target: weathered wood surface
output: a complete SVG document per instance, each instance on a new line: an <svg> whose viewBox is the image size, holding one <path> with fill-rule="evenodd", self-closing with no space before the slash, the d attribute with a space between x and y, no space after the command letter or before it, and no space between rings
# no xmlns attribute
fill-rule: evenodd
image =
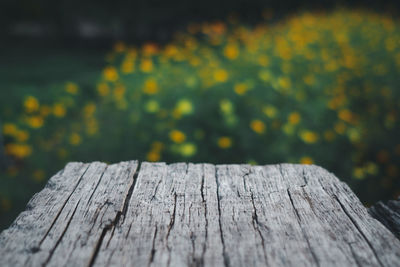
<svg viewBox="0 0 400 267"><path fill-rule="evenodd" d="M189 164L142 163L140 167L137 161L108 165L97 162L89 164L71 163L53 177L42 191L36 194L12 225L0 234L0 266L327 266L400 266L400 241L377 220L372 217L349 188L332 174L317 166L283 164L261 166L233 165Z"/></svg>
<svg viewBox="0 0 400 267"><path fill-rule="evenodd" d="M370 208L369 207L369 211L373 217L380 221L400 239L400 197L396 200L390 200L386 202L379 202Z"/></svg>

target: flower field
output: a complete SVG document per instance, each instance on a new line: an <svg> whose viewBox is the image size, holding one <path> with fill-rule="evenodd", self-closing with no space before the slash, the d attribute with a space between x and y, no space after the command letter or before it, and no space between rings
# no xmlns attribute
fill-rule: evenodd
<svg viewBox="0 0 400 267"><path fill-rule="evenodd" d="M330 13L302 13L282 20L277 23L262 23L257 26L244 26L232 18L227 22L219 22L188 25L186 32L177 33L173 41L165 45L150 43L137 47L118 42L106 57L106 66L92 86L83 86L77 82L71 81L53 88L51 94L27 93L8 108L1 109L4 152L10 160L7 169L0 179L0 209L3 215L13 209L18 196L11 188L26 187L30 195L52 175L70 161L98 161L114 162L131 159L172 162L181 161L199 162L267 164L284 162L317 164L333 172L350 185L364 203L371 204L380 199L394 198L400 194L400 127L399 123L400 91L400 21L384 15L362 10L337 10ZM1 102L4 108L9 101L3 93Z"/></svg>

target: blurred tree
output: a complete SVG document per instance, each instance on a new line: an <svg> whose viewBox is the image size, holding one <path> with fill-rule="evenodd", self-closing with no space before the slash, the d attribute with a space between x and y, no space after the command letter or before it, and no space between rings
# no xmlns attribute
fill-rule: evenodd
<svg viewBox="0 0 400 267"><path fill-rule="evenodd" d="M172 1L147 0L128 1L124 0L106 1L93 1L63 0L59 1L43 0L34 1L22 0L18 1L2 0L0 4L0 22L3 26L0 30L5 34L15 34L16 30L30 27L36 29L36 33L44 34L56 37L70 38L95 37L114 39L135 39L141 41L151 39L158 41L162 41L174 31L186 23L201 20L225 19L230 13L238 13L243 21L253 22L258 20L263 9L273 9L277 17L299 9L308 8L329 8L337 6L361 6L375 9L388 9L392 11L400 6L400 2L393 0L315 0L304 0L300 1L288 0L281 1L263 0L226 0L216 1L210 0L196 1L170 0Z"/></svg>

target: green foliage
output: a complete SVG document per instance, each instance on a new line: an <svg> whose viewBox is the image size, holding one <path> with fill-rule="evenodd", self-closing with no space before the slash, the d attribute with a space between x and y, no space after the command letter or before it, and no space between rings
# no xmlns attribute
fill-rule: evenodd
<svg viewBox="0 0 400 267"><path fill-rule="evenodd" d="M263 164L289 162L322 165L348 183L366 204L400 194L399 172L398 167L400 156L398 113L400 102L398 89L400 62L400 22L385 16L362 11L339 10L329 14L305 13L287 19L276 25L263 24L253 28L247 28L236 22L190 25L186 33L179 33L174 41L164 46L149 43L139 48L118 43L107 57L107 64L96 86L86 87L70 82L50 96L39 94L26 94L17 107L18 111L9 113L3 127L6 153L14 160L2 182L18 177L27 184L33 181L41 182L69 161L89 161L98 160L110 162L132 159L173 162L180 161L222 163L240 163ZM3 198L3 209L7 206L7 198Z"/></svg>

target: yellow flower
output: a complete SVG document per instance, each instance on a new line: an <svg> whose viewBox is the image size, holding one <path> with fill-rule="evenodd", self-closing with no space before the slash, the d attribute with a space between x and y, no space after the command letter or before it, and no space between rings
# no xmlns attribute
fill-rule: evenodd
<svg viewBox="0 0 400 267"><path fill-rule="evenodd" d="M69 138L69 140L70 144L75 146L80 144L81 142L81 137L80 135L76 133L72 133Z"/></svg>
<svg viewBox="0 0 400 267"><path fill-rule="evenodd" d="M265 123L260 120L256 120L258 119L254 120L250 123L250 125L251 129L255 132L259 134L261 134L265 132L266 128Z"/></svg>
<svg viewBox="0 0 400 267"><path fill-rule="evenodd" d="M150 113L154 113L158 111L159 111L159 103L155 100L150 100L146 103L145 108L145 110Z"/></svg>
<svg viewBox="0 0 400 267"><path fill-rule="evenodd" d="M130 60L125 60L122 64L121 69L123 73L132 73L134 70L134 62Z"/></svg>
<svg viewBox="0 0 400 267"><path fill-rule="evenodd" d="M111 66L107 66L103 71L103 75L105 79L105 80L113 82L117 80L118 80L119 76L117 71L115 67Z"/></svg>
<svg viewBox="0 0 400 267"><path fill-rule="evenodd" d="M5 123L3 126L3 134L6 135L13 135L17 133L18 131L17 127L14 124L10 123Z"/></svg>
<svg viewBox="0 0 400 267"><path fill-rule="evenodd" d="M258 75L260 79L266 82L271 81L272 77L272 75L270 71L266 70L261 70Z"/></svg>
<svg viewBox="0 0 400 267"><path fill-rule="evenodd" d="M234 90L236 94L241 95L245 94L249 88L245 83L239 83L234 86Z"/></svg>
<svg viewBox="0 0 400 267"><path fill-rule="evenodd" d="M153 151L160 151L164 148L164 144L162 142L158 141L154 141L151 145Z"/></svg>
<svg viewBox="0 0 400 267"><path fill-rule="evenodd" d="M351 142L352 141L354 143L360 141L361 137L361 134L359 130L355 128L352 128L347 131L347 134Z"/></svg>
<svg viewBox="0 0 400 267"><path fill-rule="evenodd" d="M172 130L169 134L170 139L174 142L177 143L183 143L186 139L186 137L184 133L178 130Z"/></svg>
<svg viewBox="0 0 400 267"><path fill-rule="evenodd" d="M191 58L189 62L192 66L196 66L200 65L201 61L199 58L195 57L193 58Z"/></svg>
<svg viewBox="0 0 400 267"><path fill-rule="evenodd" d="M312 158L307 156L304 156L306 157L302 157L300 160L300 163L303 164L313 164L314 162Z"/></svg>
<svg viewBox="0 0 400 267"><path fill-rule="evenodd" d="M224 54L228 59L233 60L237 58L239 54L239 50L237 46L233 44L228 44L224 49Z"/></svg>
<svg viewBox="0 0 400 267"><path fill-rule="evenodd" d="M301 117L299 113L297 112L293 112L289 114L288 119L289 123L293 125L295 125L299 123L301 119Z"/></svg>
<svg viewBox="0 0 400 267"><path fill-rule="evenodd" d="M269 64L269 58L265 55L261 55L258 59L259 66L260 65L264 67L267 67Z"/></svg>
<svg viewBox="0 0 400 267"><path fill-rule="evenodd" d="M124 100L123 99L125 94L126 88L122 85L120 84L116 86L113 91L114 98L118 101Z"/></svg>
<svg viewBox="0 0 400 267"><path fill-rule="evenodd" d="M318 134L314 132L308 130L304 130L300 132L300 136L302 140L306 143L312 144L313 143L317 142L318 138Z"/></svg>
<svg viewBox="0 0 400 267"><path fill-rule="evenodd" d="M157 45L154 43L148 43L144 44L142 48L143 54L150 56L155 54L157 53L159 49Z"/></svg>
<svg viewBox="0 0 400 267"><path fill-rule="evenodd" d="M29 137L29 133L26 131L20 130L22 131L17 131L15 136L17 141L22 142L26 141Z"/></svg>
<svg viewBox="0 0 400 267"><path fill-rule="evenodd" d="M31 116L33 117L29 117L26 119L29 126L33 128L39 128L43 126L44 121L42 117L38 116Z"/></svg>
<svg viewBox="0 0 400 267"><path fill-rule="evenodd" d="M220 22L216 22L210 25L208 26L210 26L210 30L215 34L219 35L223 34L226 30L226 25L224 23Z"/></svg>
<svg viewBox="0 0 400 267"><path fill-rule="evenodd" d="M218 140L218 146L223 149L225 149L231 147L232 143L232 139L229 137L223 136L225 137L220 137Z"/></svg>
<svg viewBox="0 0 400 267"><path fill-rule="evenodd" d="M116 43L115 43L114 47L114 51L118 53L119 53L123 52L126 48L124 43L120 41Z"/></svg>
<svg viewBox="0 0 400 267"><path fill-rule="evenodd" d="M293 135L295 131L295 127L291 124L290 123L286 123L283 127L284 128L282 128L285 134L288 135Z"/></svg>
<svg viewBox="0 0 400 267"><path fill-rule="evenodd" d="M215 81L220 82L224 82L228 80L228 72L226 70L222 69L219 69L214 72L214 77Z"/></svg>
<svg viewBox="0 0 400 267"><path fill-rule="evenodd" d="M89 103L85 105L83 112L85 117L88 118L92 117L96 110L96 105L93 103Z"/></svg>
<svg viewBox="0 0 400 267"><path fill-rule="evenodd" d="M356 168L354 168L353 172L353 176L357 179L364 179L365 177L365 173L363 169L364 168L358 167Z"/></svg>
<svg viewBox="0 0 400 267"><path fill-rule="evenodd" d="M66 113L66 110L64 104L60 103L55 103L57 104L54 104L53 108L53 112L54 116L59 117L64 117Z"/></svg>
<svg viewBox="0 0 400 267"><path fill-rule="evenodd" d="M153 69L153 63L151 59L143 59L141 62L140 67L141 71L147 73L147 72L151 72Z"/></svg>
<svg viewBox="0 0 400 267"><path fill-rule="evenodd" d="M93 134L97 133L98 129L98 123L96 119L93 118L89 119L86 123L86 131L88 135L95 135Z"/></svg>
<svg viewBox="0 0 400 267"><path fill-rule="evenodd" d="M47 105L42 105L40 108L40 113L43 117L47 117L51 112L51 108Z"/></svg>
<svg viewBox="0 0 400 267"><path fill-rule="evenodd" d="M8 155L12 155L18 158L23 158L27 157L32 154L32 149L29 145L23 144L9 144L5 145L5 150Z"/></svg>
<svg viewBox="0 0 400 267"><path fill-rule="evenodd" d="M228 115L232 113L233 111L233 105L231 101L227 99L222 99L224 100L221 100L220 104L220 108L223 113Z"/></svg>
<svg viewBox="0 0 400 267"><path fill-rule="evenodd" d="M308 75L304 77L304 83L309 86L313 85L314 83L315 85L315 76L313 75Z"/></svg>
<svg viewBox="0 0 400 267"><path fill-rule="evenodd" d="M39 102L36 98L32 96L28 96L25 100L24 105L25 106L25 110L29 113L37 111L39 108Z"/></svg>
<svg viewBox="0 0 400 267"><path fill-rule="evenodd" d="M335 133L333 131L329 130L328 130L324 132L324 136L325 140L327 140L329 142L333 141L335 137Z"/></svg>
<svg viewBox="0 0 400 267"><path fill-rule="evenodd" d="M339 122L335 124L334 127L335 131L339 134L343 134L345 131L347 127L346 126L343 122Z"/></svg>
<svg viewBox="0 0 400 267"><path fill-rule="evenodd" d="M278 79L278 83L280 87L280 88L287 89L289 89L291 86L291 80L287 77L281 77Z"/></svg>
<svg viewBox="0 0 400 267"><path fill-rule="evenodd" d="M71 94L77 94L78 90L78 88L77 84L70 82L69 82L67 83L66 84L65 88L66 92L67 92Z"/></svg>
<svg viewBox="0 0 400 267"><path fill-rule="evenodd" d="M108 95L109 93L109 88L107 84L105 83L99 83L97 86L97 90L99 94L99 95L104 96Z"/></svg>
<svg viewBox="0 0 400 267"><path fill-rule="evenodd" d="M174 45L170 44L165 47L164 54L168 57L172 57L178 54L179 52L178 48Z"/></svg>
<svg viewBox="0 0 400 267"><path fill-rule="evenodd" d="M368 162L365 167L365 169L368 174L375 175L378 173L378 167L375 163L371 162Z"/></svg>
<svg viewBox="0 0 400 267"><path fill-rule="evenodd" d="M44 180L45 176L45 172L42 170L35 170L33 173L33 178L36 182L40 182Z"/></svg>
<svg viewBox="0 0 400 267"><path fill-rule="evenodd" d="M342 120L348 122L352 122L353 118L353 114L350 110L346 109L345 109L338 111L338 117Z"/></svg>
<svg viewBox="0 0 400 267"><path fill-rule="evenodd" d="M195 145L196 144L190 143L184 143L186 144L182 144L180 148L180 152L183 156L188 157L189 157L195 154L197 149Z"/></svg>
<svg viewBox="0 0 400 267"><path fill-rule="evenodd" d="M192 102L187 99L182 99L177 103L176 108L178 110L180 114L184 115L191 114L193 110L193 107Z"/></svg>
<svg viewBox="0 0 400 267"><path fill-rule="evenodd" d="M277 109L274 106L268 105L262 108L264 109L262 110L265 115L271 118L275 118L277 113Z"/></svg>
<svg viewBox="0 0 400 267"><path fill-rule="evenodd" d="M247 162L247 164L251 165L255 166L253 165L258 165L257 161L256 161L253 159L249 159Z"/></svg>
<svg viewBox="0 0 400 267"><path fill-rule="evenodd" d="M143 92L147 94L156 94L158 91L159 90L157 82L154 79L150 78L145 83L143 88Z"/></svg>
<svg viewBox="0 0 400 267"><path fill-rule="evenodd" d="M148 161L155 162L160 160L160 153L157 151L149 151L151 152L147 153L146 157Z"/></svg>

